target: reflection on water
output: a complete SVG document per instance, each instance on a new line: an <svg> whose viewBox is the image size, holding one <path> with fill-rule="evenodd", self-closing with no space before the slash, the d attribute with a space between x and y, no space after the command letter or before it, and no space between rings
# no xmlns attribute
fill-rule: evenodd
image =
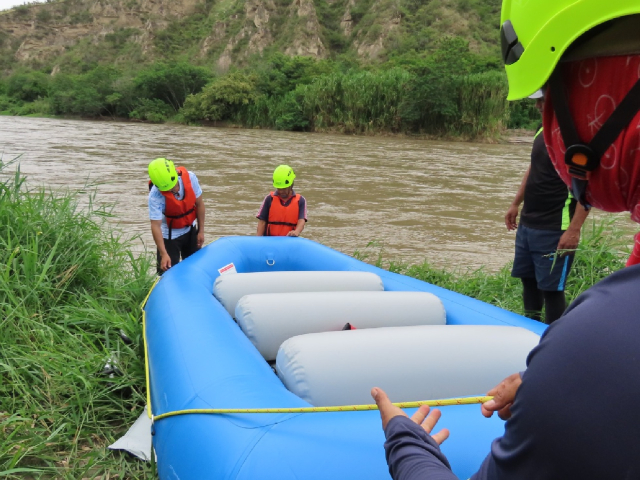
<svg viewBox="0 0 640 480"><path fill-rule="evenodd" d="M31 186L42 184L53 187L79 188L87 182L99 182L97 198L98 202L116 202L115 214L126 234L139 234L146 245L153 246L147 212L147 164L153 158L165 156L197 173L207 206L206 243L219 236L254 234L256 226L255 216L263 197L270 191L272 170L280 163L290 164L296 172L296 191L307 197L309 221L302 235L348 254L363 250L371 240L383 246L383 258L415 263L427 260L436 265L499 268L512 258L514 234L507 232L502 219L526 169L530 147L526 144L489 145L381 137L362 137L269 131L202 128L168 125L0 117L0 143L5 161L21 154L21 167ZM377 259L378 249L374 249L371 256Z"/></svg>

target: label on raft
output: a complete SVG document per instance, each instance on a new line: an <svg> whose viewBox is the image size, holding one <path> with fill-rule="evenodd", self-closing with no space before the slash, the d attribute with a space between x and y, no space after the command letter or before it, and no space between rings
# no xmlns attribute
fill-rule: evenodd
<svg viewBox="0 0 640 480"><path fill-rule="evenodd" d="M221 275L233 273L237 273L235 266L233 263L231 263L223 267L218 270L220 274Z"/></svg>

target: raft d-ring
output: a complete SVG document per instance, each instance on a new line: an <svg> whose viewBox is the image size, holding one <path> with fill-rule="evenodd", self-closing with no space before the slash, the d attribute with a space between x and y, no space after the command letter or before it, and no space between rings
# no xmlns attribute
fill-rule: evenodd
<svg viewBox="0 0 640 480"><path fill-rule="evenodd" d="M266 262L268 266L274 266L275 264L275 260L271 259L267 259Z"/></svg>

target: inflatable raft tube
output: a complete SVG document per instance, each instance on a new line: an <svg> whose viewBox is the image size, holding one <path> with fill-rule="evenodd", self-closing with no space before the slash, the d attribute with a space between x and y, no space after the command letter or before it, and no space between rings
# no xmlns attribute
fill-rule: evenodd
<svg viewBox="0 0 640 480"><path fill-rule="evenodd" d="M447 325L486 325L519 326L541 335L544 325L459 294L410 278L381 270L311 241L302 238L228 237L214 242L166 272L150 294L145 306L145 330L149 384L149 406L154 416L194 408L222 408L309 407L308 403L288 390L235 322L227 310L212 294L214 282L232 263L237 272L310 271L358 271L376 273L382 280L385 291L420 291L435 294L445 308ZM158 458L158 471L161 479L349 479L360 478L389 480L389 475L382 447L384 440L378 411L357 412L295 414L189 414L173 416L154 422L154 445ZM496 418L486 419L480 415L478 405L443 407L441 425L454 433L442 447L456 475L466 479L477 469L489 450L491 441L503 432L503 422Z"/></svg>

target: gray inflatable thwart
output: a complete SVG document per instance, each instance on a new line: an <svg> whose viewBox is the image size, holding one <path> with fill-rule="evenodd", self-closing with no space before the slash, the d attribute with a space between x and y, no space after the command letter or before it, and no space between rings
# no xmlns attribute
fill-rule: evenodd
<svg viewBox="0 0 640 480"><path fill-rule="evenodd" d="M235 318L245 334L267 361L275 360L280 345L286 340L297 335L342 330L347 322L358 329L398 326L441 325L446 324L446 315L441 300L433 294L425 292L351 291L347 292L314 292L259 294L248 295L241 298L235 309Z"/></svg>
<svg viewBox="0 0 640 480"><path fill-rule="evenodd" d="M371 403L370 391L375 385L382 388L397 402L483 395L510 374L524 370L527 354L539 343L539 335L519 327L471 325L435 326L395 327L309 334L291 338L283 343L278 352L276 364L277 374L289 390L314 406L333 406Z"/></svg>
<svg viewBox="0 0 640 480"><path fill-rule="evenodd" d="M276 272L240 273L226 275L222 275L216 279L213 289L213 294L233 317L237 302L245 295L260 293L308 292L321 291L384 291L384 285L379 276L373 273L357 271L282 271Z"/></svg>

